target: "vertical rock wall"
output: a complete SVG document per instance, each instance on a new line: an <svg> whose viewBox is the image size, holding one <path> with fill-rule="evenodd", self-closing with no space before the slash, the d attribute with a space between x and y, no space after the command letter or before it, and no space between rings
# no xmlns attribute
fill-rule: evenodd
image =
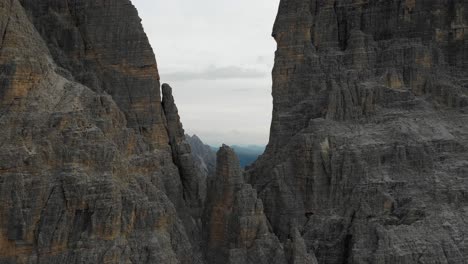
<svg viewBox="0 0 468 264"><path fill-rule="evenodd" d="M206 181L206 175L199 171L184 133L170 86L164 84L161 97L156 61L135 9L128 0L38 0L0 0L0 263L194 263L221 264L410 263L465 263L468 258L467 227L468 167L467 2L460 0L281 0L273 35L278 44L273 72L273 117L269 144L264 155L244 174L232 149L224 145L218 152L216 173Z"/></svg>
<svg viewBox="0 0 468 264"><path fill-rule="evenodd" d="M163 111L159 86L159 78L154 56L134 7L127 0L105 1L56 1L48 0L34 1L0 0L0 243L0 263L203 263L199 242L200 236L200 208L190 209L192 202L184 193L197 194L197 189L191 191L192 179L184 175L188 171L178 161L182 155L171 148L171 139L179 137L179 132L171 129L174 125L182 129L177 112Z"/></svg>
<svg viewBox="0 0 468 264"><path fill-rule="evenodd" d="M56 64L62 68L63 73L73 76L74 80L97 92L105 92L111 96L126 116L128 126L149 138L152 144L163 145L167 143L167 137L164 127L164 119L161 107L161 101L159 76L154 54L142 27L136 10L129 0L77 0L51 1L21 0L21 3L35 27L47 45Z"/></svg>
<svg viewBox="0 0 468 264"><path fill-rule="evenodd" d="M206 235L206 256L207 263L218 264L226 263L235 264L248 263L277 264L286 263L283 248L276 236L272 233L267 220L264 214L262 201L257 198L257 194L251 185L245 183L243 174L238 158L232 149L224 144L217 153L217 165L216 174L210 183L205 223Z"/></svg>
<svg viewBox="0 0 468 264"><path fill-rule="evenodd" d="M413 0L369 1L345 0L281 0L273 34L278 45L273 72L273 95L274 105L270 139L266 152L247 173L263 202L266 215L282 242L297 234L292 227L297 227L309 253L314 254L319 263L465 263L468 256L467 243L463 237L468 231L465 220L467 216L468 126L467 45L468 5L466 1Z"/></svg>

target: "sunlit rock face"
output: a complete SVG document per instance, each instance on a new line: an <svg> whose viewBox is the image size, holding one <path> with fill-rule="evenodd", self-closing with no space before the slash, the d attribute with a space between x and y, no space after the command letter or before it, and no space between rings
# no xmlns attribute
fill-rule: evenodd
<svg viewBox="0 0 468 264"><path fill-rule="evenodd" d="M369 1L345 0L281 0L273 34L278 45L273 73L273 92L274 106L270 140L266 152L248 172L249 182L258 190L258 197L262 199L266 216L281 241L299 235L291 229L297 227L308 253L314 254L319 263L464 263L468 257L468 245L464 237L468 232L466 223L468 203L468 65L468 1L415 0Z"/></svg>
<svg viewBox="0 0 468 264"><path fill-rule="evenodd" d="M175 107L167 107L165 112L162 107L156 62L134 7L127 0L101 1L58 1L46 0L36 1L0 0L0 253L0 263L203 263L199 242L201 238L200 203L204 198L197 188L204 183L192 183L199 178L189 178L182 175L198 175L190 169L190 148L182 152L184 133ZM173 103L173 97L168 92L166 101Z"/></svg>

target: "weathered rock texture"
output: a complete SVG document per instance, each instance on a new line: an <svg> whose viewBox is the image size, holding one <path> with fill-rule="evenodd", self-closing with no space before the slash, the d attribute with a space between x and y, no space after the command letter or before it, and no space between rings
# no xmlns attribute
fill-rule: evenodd
<svg viewBox="0 0 468 264"><path fill-rule="evenodd" d="M257 194L250 184L245 183L239 160L233 150L224 144L217 153L217 160L216 175L210 182L207 209L207 216L204 222L206 226L206 247L207 263L218 264L228 263L232 264L243 263L276 264L286 263L282 246L277 238L271 231L263 210L263 205L261 200L257 198Z"/></svg>
<svg viewBox="0 0 468 264"><path fill-rule="evenodd" d="M143 31L135 9L128 0L97 1L91 0L60 1L48 0L34 1L0 0L0 263L203 263L199 244L201 223L197 216L201 213L199 184L192 183L199 178L190 178L195 172L190 171L190 149L184 151L183 132L172 96L167 91L163 110L159 88L159 79L154 55Z"/></svg>
<svg viewBox="0 0 468 264"><path fill-rule="evenodd" d="M216 154L209 145L204 144L201 140L197 135L189 136L191 135L185 135L187 141L190 145L193 157L203 173L208 176L214 175L216 168Z"/></svg>
<svg viewBox="0 0 468 264"><path fill-rule="evenodd" d="M244 174L232 149L224 145L218 152L216 171L207 179L207 171L200 171L183 130L170 85L162 85L162 99L156 61L135 9L128 0L0 0L0 263L110 263L229 264L468 263L468 48L467 33L468 2L461 0L282 0L273 34L278 44L273 79L274 107L270 141L264 155Z"/></svg>
<svg viewBox="0 0 468 264"><path fill-rule="evenodd" d="M279 239L284 243L290 236L306 245L297 247L303 253L314 255L319 263L467 263L468 255L468 198L468 2L459 0L368 0L281 0L273 35L278 45L273 73L273 92L274 106L270 140L266 152L248 172L248 180L258 191L258 195L263 201L264 211Z"/></svg>
<svg viewBox="0 0 468 264"><path fill-rule="evenodd" d="M20 0L27 14L47 45L51 55L57 65L65 69L63 75L69 76L96 92L105 92L110 95L126 116L128 127L133 128L151 139L153 144L159 143L163 145L167 144L167 136L164 132L164 119L160 102L159 81L158 71L154 55L142 27L136 10L129 0L66 0L62 1L44 0Z"/></svg>
<svg viewBox="0 0 468 264"><path fill-rule="evenodd" d="M193 215L197 218L201 217L202 210L206 195L206 175L201 172L191 153L191 149L189 143L187 142L174 99L172 95L172 88L167 84L162 84L163 99L162 103L167 122L167 129L169 136L169 140L172 150L173 160L178 167L182 178L183 187L183 191L182 195Z"/></svg>

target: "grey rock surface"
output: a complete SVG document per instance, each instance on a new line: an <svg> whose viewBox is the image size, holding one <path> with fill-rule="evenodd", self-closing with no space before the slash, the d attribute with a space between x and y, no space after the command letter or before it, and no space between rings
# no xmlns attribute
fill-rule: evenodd
<svg viewBox="0 0 468 264"><path fill-rule="evenodd" d="M273 93L274 105L270 139L265 153L248 172L248 180L258 191L258 195L263 201L265 213L275 232L284 244L292 237L304 241L305 247L300 246L300 254L313 254L319 263L468 263L467 223L468 211L468 106L468 37L467 33L468 1L417 0L367 1L339 0L281 0L273 34L278 45L273 73Z"/></svg>
<svg viewBox="0 0 468 264"><path fill-rule="evenodd" d="M249 263L268 264L279 264L286 263L283 248L278 238L273 234L263 211L263 205L261 200L257 198L257 192L251 185L245 183L242 169L234 150L224 144L217 153L217 159L216 176L209 181L209 189L206 218L204 222L206 233L206 256L207 263L218 264L228 263L233 264Z"/></svg>
<svg viewBox="0 0 468 264"><path fill-rule="evenodd" d="M171 146L174 163L178 166L183 184L183 197L192 213L195 218L200 218L201 216L206 196L206 176L199 168L191 153L190 145L187 141L185 135L174 99L172 93L172 88L167 84L163 84L162 87L163 98L162 103L167 122L167 129L169 136L169 142Z"/></svg>
<svg viewBox="0 0 468 264"><path fill-rule="evenodd" d="M204 158L206 170L200 170L197 157L206 152L185 136L170 85L163 84L161 93L156 61L135 9L128 0L0 0L0 264L70 263L271 264L310 264L375 263L379 264L468 263L468 115L467 22L468 2L460 0L281 0L273 35L278 44L273 72L273 94L274 106L270 140L265 153L244 173L233 150L225 145L218 150L215 172L211 153Z"/></svg>
<svg viewBox="0 0 468 264"><path fill-rule="evenodd" d="M178 139L176 112L164 112L160 98L159 81L155 60L134 7L126 0L104 1L36 1L0 0L0 29L1 33L0 62L0 263L204 263L198 243L200 220L191 216L189 208L192 202L184 193L194 193L177 162L183 158L171 148L171 142Z"/></svg>
<svg viewBox="0 0 468 264"><path fill-rule="evenodd" d="M129 0L65 0L61 1L49 0L19 0L29 18L47 45L54 62L63 70L59 69L60 74L65 75L99 93L104 92L110 94L126 117L128 126L149 137L152 145L166 145L168 136L164 132L164 119L160 102L159 76L155 57L142 26L136 10Z"/></svg>

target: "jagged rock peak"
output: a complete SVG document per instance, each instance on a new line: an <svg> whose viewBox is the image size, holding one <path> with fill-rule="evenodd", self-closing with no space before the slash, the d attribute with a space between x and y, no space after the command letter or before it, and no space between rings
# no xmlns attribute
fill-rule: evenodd
<svg viewBox="0 0 468 264"><path fill-rule="evenodd" d="M242 170L235 152L228 146L223 144L217 153L217 166L216 175L209 186L208 195L207 213L205 223L205 229L207 233L206 248L207 263L214 264L220 264L224 263L237 264L275 263L280 264L286 263L283 249L277 237L272 233L264 214L262 201L258 199L256 191L251 185L244 183Z"/></svg>
<svg viewBox="0 0 468 264"><path fill-rule="evenodd" d="M191 140L196 144L201 145L205 145L201 139L200 138L200 137L195 134L194 134L191 136L187 134L186 133L186 138L190 139Z"/></svg>
<svg viewBox="0 0 468 264"><path fill-rule="evenodd" d="M233 149L228 146L224 144L220 148L217 153L217 161L216 174L218 178L222 179L223 183L231 185L235 185L244 183L243 174L238 157L237 156Z"/></svg>
<svg viewBox="0 0 468 264"><path fill-rule="evenodd" d="M169 141L172 151L173 159L179 170L181 175L182 182L184 189L184 198L191 209L192 214L197 217L201 216L203 204L206 197L206 179L207 175L203 174L192 155L190 146L186 139L184 131L173 95L171 86L167 84L162 84L162 91L163 95L162 104L167 123L166 127L169 137Z"/></svg>
<svg viewBox="0 0 468 264"><path fill-rule="evenodd" d="M163 83L161 87L163 95L163 100L166 100L168 102L174 102L174 99L172 93L172 88L169 84L165 83Z"/></svg>

